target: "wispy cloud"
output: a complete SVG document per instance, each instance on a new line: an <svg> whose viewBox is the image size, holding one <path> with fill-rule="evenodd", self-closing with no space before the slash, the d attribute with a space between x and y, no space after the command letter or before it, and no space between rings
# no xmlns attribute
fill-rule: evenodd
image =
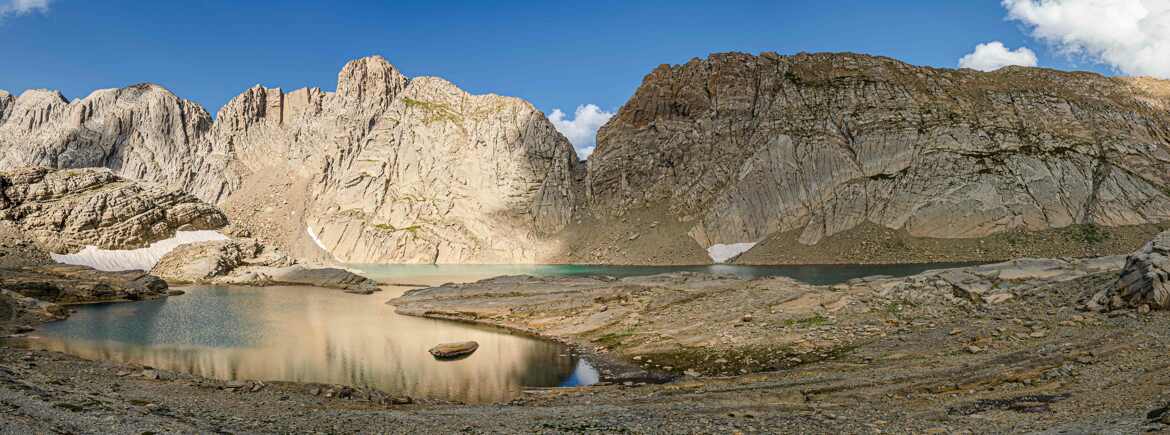
<svg viewBox="0 0 1170 435"><path fill-rule="evenodd" d="M578 154L579 158L583 160L588 158L594 150L596 145L596 134L599 128L615 115L614 113L604 111L594 104L586 104L577 107L572 120L566 119L566 114L558 108L553 111L548 117L557 130L562 134L572 143Z"/></svg>
<svg viewBox="0 0 1170 435"><path fill-rule="evenodd" d="M0 18L11 16L23 15L35 12L45 13L49 11L51 0L0 0Z"/></svg>
<svg viewBox="0 0 1170 435"><path fill-rule="evenodd" d="M1033 51L1025 47L1021 47L1015 50L1009 50L1002 42L995 41L977 45L974 51L960 59L959 66L963 68L969 68L984 71L992 71L1009 65L1026 66L1032 67L1037 65L1037 57Z"/></svg>
<svg viewBox="0 0 1170 435"><path fill-rule="evenodd" d="M1021 22L1030 29L1032 37L1047 43L1066 55L1082 57L1111 66L1123 73L1133 75L1149 75L1170 79L1170 1L1164 0L1001 0L1009 19Z"/></svg>

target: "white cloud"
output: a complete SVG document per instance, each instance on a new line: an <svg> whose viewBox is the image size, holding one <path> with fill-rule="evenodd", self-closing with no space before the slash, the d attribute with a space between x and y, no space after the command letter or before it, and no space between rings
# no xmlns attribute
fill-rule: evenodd
<svg viewBox="0 0 1170 435"><path fill-rule="evenodd" d="M595 149L597 131L603 125L615 114L604 111L594 104L587 104L576 107L573 120L566 119L566 114L559 109L555 109L548 117L556 129L571 142L582 160L587 159Z"/></svg>
<svg viewBox="0 0 1170 435"><path fill-rule="evenodd" d="M1170 1L1164 0L1001 0L1009 19L1021 22L1029 28L1033 37L1050 44L1063 54L1088 58L1093 61L1110 65L1122 73L1133 75L1149 75L1170 79Z"/></svg>
<svg viewBox="0 0 1170 435"><path fill-rule="evenodd" d="M51 0L0 0L0 18L10 15L22 15L34 12L39 12L44 13L48 12Z"/></svg>
<svg viewBox="0 0 1170 435"><path fill-rule="evenodd" d="M1009 50L1002 42L995 41L978 45L973 52L959 59L959 67L968 68L984 71L992 71L1006 66L1013 65L1033 67L1037 65L1037 57L1033 51L1025 47L1021 47L1015 50Z"/></svg>

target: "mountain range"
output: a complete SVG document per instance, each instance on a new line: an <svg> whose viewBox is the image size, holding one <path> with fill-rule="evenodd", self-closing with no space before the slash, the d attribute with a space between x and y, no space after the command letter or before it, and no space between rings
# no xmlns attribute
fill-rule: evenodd
<svg viewBox="0 0 1170 435"><path fill-rule="evenodd" d="M918 67L888 58L846 53L784 55L723 53L677 65L661 65L648 74L630 99L598 133L596 152L580 162L568 140L531 103L512 97L469 94L439 77L406 77L379 55L352 61L340 71L335 91L252 87L211 115L201 107L151 83L98 91L72 102L56 91L30 90L16 96L0 90L0 169L105 167L118 176L185 193L222 209L233 226L298 257L352 263L546 263L709 264L713 252L728 252L735 262L756 264L999 259L1025 254L1081 255L1129 252L1170 221L1170 81L1015 67L986 72Z"/></svg>

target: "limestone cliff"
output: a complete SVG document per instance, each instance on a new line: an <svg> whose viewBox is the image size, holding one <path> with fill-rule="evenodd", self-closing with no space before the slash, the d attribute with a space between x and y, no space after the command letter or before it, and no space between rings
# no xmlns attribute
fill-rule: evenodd
<svg viewBox="0 0 1170 435"><path fill-rule="evenodd" d="M184 190L212 203L230 189L222 175L227 157L226 151L205 140L204 136L212 121L208 113L195 103L180 99L164 88L149 83L118 89L99 90L82 99L69 102L57 91L29 90L16 97L0 91L0 169L40 166L54 168L107 167L119 176L156 183L169 190Z"/></svg>
<svg viewBox="0 0 1170 435"><path fill-rule="evenodd" d="M221 109L210 135L213 142L228 144L244 177L241 189L223 203L233 218L260 235L277 227L266 239L278 239L294 255L309 256L319 247L343 262L478 263L536 262L541 254L558 248L555 241L545 236L567 225L577 201L572 176L577 164L571 145L555 130L542 113L523 100L493 95L472 96L443 79L425 77L409 80L379 56L350 62L339 74L336 93L307 88L287 93L256 86Z"/></svg>
<svg viewBox="0 0 1170 435"><path fill-rule="evenodd" d="M788 233L807 245L867 223L925 238L978 238L1010 230L1037 231L1079 224L1118 226L1165 222L1170 213L1170 83L1151 79L1108 78L1095 74L1012 67L990 73L918 67L887 58L850 54L751 55L727 52L675 66L662 65L647 76L631 100L599 132L597 149L589 161L588 203L595 214L610 216L641 207L662 207L689 225L688 234L702 246L758 241Z"/></svg>
<svg viewBox="0 0 1170 435"><path fill-rule="evenodd" d="M226 217L218 210L186 193L169 191L159 186L122 179L105 169L52 170L45 168L29 168L0 173L0 225L39 244L46 250L59 253L68 253L88 245L106 249L142 248L155 241L171 237L179 230L218 229L226 224Z"/></svg>
<svg viewBox="0 0 1170 435"><path fill-rule="evenodd" d="M220 109L214 122L203 109L153 84L99 92L70 103L56 91L30 90L18 97L0 92L0 169L39 165L59 168L108 167L118 175L160 183L222 206L239 226L301 258L329 258L349 262L535 262L541 254L559 248L549 235L567 225L578 202L573 176L578 164L571 146L538 110L523 100L493 95L470 95L445 80L426 77L408 80L381 56L350 61L340 72L335 93L309 87L290 92L256 85Z"/></svg>

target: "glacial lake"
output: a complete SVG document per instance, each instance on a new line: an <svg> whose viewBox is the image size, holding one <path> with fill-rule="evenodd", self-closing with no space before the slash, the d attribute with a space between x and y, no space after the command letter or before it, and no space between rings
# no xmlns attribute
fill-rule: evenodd
<svg viewBox="0 0 1170 435"><path fill-rule="evenodd" d="M304 287L273 287L187 286L185 295L149 301L80 305L68 320L42 325L27 341L28 346L76 355L88 359L133 363L216 379L309 382L375 388L390 394L478 403L506 401L519 396L524 388L590 385L599 381L598 371L560 344L502 330L457 322L400 316L386 302L409 288L389 285L374 295L354 295L331 289ZM968 263L939 263L920 265L745 266L724 265L665 267L566 265L350 265L353 269L386 284L435 285L450 282L468 282L499 275L571 276L596 275L623 277L681 271L724 273L746 277L785 276L816 284L832 284L863 276L915 274L928 269L962 266ZM454 361L437 361L426 351L438 343L474 340L481 345L473 355Z"/></svg>

